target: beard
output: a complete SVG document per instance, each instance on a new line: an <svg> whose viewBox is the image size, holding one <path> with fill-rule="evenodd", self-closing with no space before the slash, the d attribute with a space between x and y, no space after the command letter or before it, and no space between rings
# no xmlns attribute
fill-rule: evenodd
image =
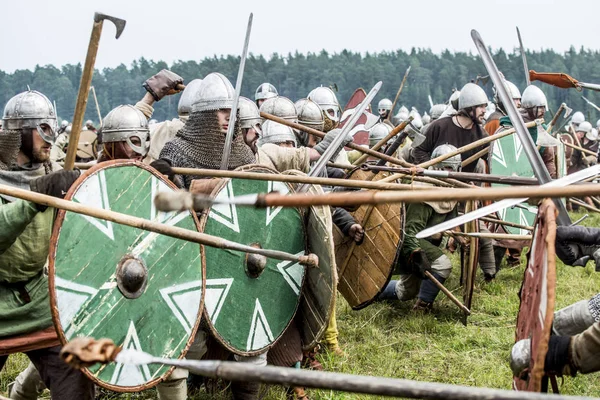
<svg viewBox="0 0 600 400"><path fill-rule="evenodd" d="M32 156L32 162L39 163L44 163L50 160L50 151L46 152L41 146L40 148L37 148L33 149Z"/></svg>
<svg viewBox="0 0 600 400"><path fill-rule="evenodd" d="M339 122L332 121L331 119L326 116L325 117L324 127L323 131L326 133L336 128L339 124Z"/></svg>

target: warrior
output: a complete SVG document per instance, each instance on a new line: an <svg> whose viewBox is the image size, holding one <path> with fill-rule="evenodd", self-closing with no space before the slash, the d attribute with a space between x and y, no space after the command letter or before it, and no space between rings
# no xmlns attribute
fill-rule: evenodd
<svg viewBox="0 0 600 400"><path fill-rule="evenodd" d="M579 142L581 146L584 150L588 150L596 154L598 153L598 136L597 132L594 132L591 123L587 121L583 121L575 130L575 134L577 135L577 139L575 143ZM580 170L584 169L597 163L597 156L587 154L575 148L571 157L571 163L572 167L570 168L569 173L573 173Z"/></svg>
<svg viewBox="0 0 600 400"><path fill-rule="evenodd" d="M326 133L334 129L339 125L341 116L341 107L333 90L326 87L318 87L310 92L307 99L314 101L321 108L324 118L324 132Z"/></svg>
<svg viewBox="0 0 600 400"><path fill-rule="evenodd" d="M391 100L386 98L379 101L378 106L379 121L377 122L383 122L387 120L389 116L389 115L392 111L392 107L393 105Z"/></svg>
<svg viewBox="0 0 600 400"><path fill-rule="evenodd" d="M0 223L3 228L0 233L0 338L10 344L11 339L28 338L29 347L25 352L39 372L44 383L50 390L53 399L93 399L95 395L94 384L80 371L69 368L59 357L60 346L45 347L38 344L44 332L54 332L49 302L47 277L44 273L55 210L46 206L3 196L0 200ZM47 97L36 91L27 91L19 94L10 99L6 105L3 118L4 130L0 132L0 181L5 184L61 198L79 176L79 171L61 171L59 165L50 161L50 148L55 138L56 122L55 110ZM6 361L7 356L0 357L0 369ZM37 396L37 388L33 387L34 396ZM25 395L15 391L15 396Z"/></svg>
<svg viewBox="0 0 600 400"><path fill-rule="evenodd" d="M473 142L487 136L487 133L482 129L481 125L486 108L488 100L486 95L482 88L472 83L468 83L462 89L458 101L459 112L450 118L440 118L429 125L423 142L413 149L413 155L415 162L420 164L429 160L434 149L443 144L450 144L458 148ZM480 146L478 148L465 152L461 155L466 159L480 151ZM472 172L475 170L477 163L472 163L464 167L465 172Z"/></svg>
<svg viewBox="0 0 600 400"><path fill-rule="evenodd" d="M64 132L65 132L67 127L69 126L69 122L66 120L62 120L60 127L57 131L57 136L58 136Z"/></svg>
<svg viewBox="0 0 600 400"><path fill-rule="evenodd" d="M255 99L256 105L260 108L265 101L271 98L274 98L279 96L277 89L273 85L269 83L262 83L256 90L255 95Z"/></svg>
<svg viewBox="0 0 600 400"><path fill-rule="evenodd" d="M568 133L569 132L571 128L574 132L578 128L581 123L585 121L585 117L583 113L580 111L576 111L571 118L570 125L570 129L568 129Z"/></svg>
<svg viewBox="0 0 600 400"><path fill-rule="evenodd" d="M452 270L451 260L440 250L441 237L434 239L417 239L416 234L427 227L435 225L456 216L456 201L446 201L444 202L428 202L408 204L406 210L406 219L404 230L405 235L397 265L400 270L400 279L390 281L379 298L383 300L398 300L405 301L417 298L412 310L428 312L432 310L434 301L440 290L433 282L424 275L425 271L431 273L442 285L450 275ZM432 169L454 171L458 171L461 163L461 155L455 155L433 166ZM431 158L453 151L450 145L442 145L434 149Z"/></svg>
<svg viewBox="0 0 600 400"><path fill-rule="evenodd" d="M545 94L536 86L530 85L524 91L522 97L520 112L524 122L529 122L544 116L547 106L547 102ZM508 255L507 262L509 266L516 266L520 265L520 260L521 252L524 246L524 242L511 240L494 240L494 250L497 270L499 270L500 265L508 250ZM545 165L552 178L556 178L556 167L553 147L542 147L539 151ZM513 127L513 124L508 116L504 116L499 118L499 126L494 134L502 132ZM535 144L538 138L538 132L537 127L528 128L528 130ZM497 233L507 233L503 227L498 226Z"/></svg>
<svg viewBox="0 0 600 400"><path fill-rule="evenodd" d="M53 145L52 145L50 157L51 161L58 162L64 161L66 154L65 150L67 146L69 141L72 128L72 125L69 124L62 133L58 134L56 139Z"/></svg>
<svg viewBox="0 0 600 400"><path fill-rule="evenodd" d="M97 130L93 124L94 123L90 120L87 120L85 123L85 128L90 131L96 134L97 134Z"/></svg>
<svg viewBox="0 0 600 400"><path fill-rule="evenodd" d="M299 123L303 125L317 130L323 132L324 130L325 118L318 104L311 100L305 98L297 101L295 105ZM313 147L318 143L320 139L303 131L297 131L296 134L298 139L298 143L302 146L309 147Z"/></svg>
<svg viewBox="0 0 600 400"><path fill-rule="evenodd" d="M490 114L486 121L484 128L490 135L494 134L497 130L500 124L500 118L507 115L505 108L500 99L497 90L495 86L493 92L494 92L493 99L496 106L495 111ZM517 109L521 107L521 94L517 86L508 80L504 80L505 87L510 95Z"/></svg>

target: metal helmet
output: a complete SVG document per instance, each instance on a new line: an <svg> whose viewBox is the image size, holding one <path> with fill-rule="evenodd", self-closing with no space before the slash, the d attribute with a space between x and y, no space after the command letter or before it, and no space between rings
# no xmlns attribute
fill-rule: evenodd
<svg viewBox="0 0 600 400"><path fill-rule="evenodd" d="M443 170L447 168L451 168L454 172L460 171L462 161L460 153L453 156L432 166L431 168L437 170ZM458 149L454 146L449 144L444 144L439 146L434 149L431 155L431 159L434 159L443 155L456 151Z"/></svg>
<svg viewBox="0 0 600 400"><path fill-rule="evenodd" d="M380 115L386 111L390 111L392 108L393 103L392 102L390 99L385 98L381 100L380 100L378 104L378 111Z"/></svg>
<svg viewBox="0 0 600 400"><path fill-rule="evenodd" d="M289 127L278 123L273 121L268 120L263 123L262 128L262 134L257 142L259 146L269 143L277 144L287 142L293 142L295 147L297 147L297 142L296 137L293 130Z"/></svg>
<svg viewBox="0 0 600 400"><path fill-rule="evenodd" d="M414 120L418 120L421 121L421 116L418 111L415 107L412 107L410 113L409 111L409 116L412 116Z"/></svg>
<svg viewBox="0 0 600 400"><path fill-rule="evenodd" d="M277 89L271 84L269 83L263 83L256 89L255 96L255 101L262 100L264 100L272 98L279 96Z"/></svg>
<svg viewBox="0 0 600 400"><path fill-rule="evenodd" d="M335 122L339 122L341 115L341 107L333 90L327 87L319 87L314 89L308 94L308 98L318 104L321 109L326 117Z"/></svg>
<svg viewBox="0 0 600 400"><path fill-rule="evenodd" d="M16 95L9 100L5 107L3 117L3 130L12 130L35 129L45 142L49 143L53 143L55 139L55 134L57 123L56 114L53 105L47 97L38 91L30 90ZM41 127L42 123L48 125L51 129L51 135L47 135Z"/></svg>
<svg viewBox="0 0 600 400"><path fill-rule="evenodd" d="M61 128L65 129L69 124L69 121L65 120L62 120L61 124Z"/></svg>
<svg viewBox="0 0 600 400"><path fill-rule="evenodd" d="M298 117L294 103L289 99L283 96L279 96L268 99L261 104L260 108L260 112L264 112L287 120L293 122L298 123Z"/></svg>
<svg viewBox="0 0 600 400"><path fill-rule="evenodd" d="M252 128L257 129L260 133L261 129L262 120L260 116L258 107L257 107L256 103L245 97L240 96L238 102L238 108L239 116L240 128L245 129L250 129Z"/></svg>
<svg viewBox="0 0 600 400"><path fill-rule="evenodd" d="M543 107L547 110L547 100L545 95L542 90L537 87L538 86L530 85L524 90L522 97L521 104L523 108L528 109L536 107Z"/></svg>
<svg viewBox="0 0 600 400"><path fill-rule="evenodd" d="M587 134L591 133L592 129L592 126L590 122L586 121L583 122L582 121L576 129L577 132L583 132Z"/></svg>
<svg viewBox="0 0 600 400"><path fill-rule="evenodd" d="M586 138L591 141L597 141L599 136L598 130L596 128L592 128L590 132L585 135Z"/></svg>
<svg viewBox="0 0 600 400"><path fill-rule="evenodd" d="M191 114L193 104L194 104L198 97L200 85L202 83L202 79L195 79L187 84L180 97L177 110L179 116L183 116Z"/></svg>
<svg viewBox="0 0 600 400"><path fill-rule="evenodd" d="M210 111L222 109L231 109L233 106L233 100L235 93L235 91L230 81L223 75L219 73L209 73L202 81L198 89L198 94L192 106L192 112Z"/></svg>
<svg viewBox="0 0 600 400"><path fill-rule="evenodd" d="M425 112L421 119L423 124L426 125L430 123L431 122L431 118L429 114L426 112Z"/></svg>
<svg viewBox="0 0 600 400"><path fill-rule="evenodd" d="M600 128L600 119L599 119L596 124L596 128Z"/></svg>
<svg viewBox="0 0 600 400"><path fill-rule="evenodd" d="M583 113L579 111L578 111L574 113L571 119L571 123L577 125L585 121L585 118Z"/></svg>
<svg viewBox="0 0 600 400"><path fill-rule="evenodd" d="M448 101L449 105L455 110L457 111L459 108L459 103L458 103L460 95L461 92L458 90L454 90Z"/></svg>
<svg viewBox="0 0 600 400"><path fill-rule="evenodd" d="M324 117L322 112L319 106L314 101L304 98L306 99L301 99L296 102L295 106L298 118L298 122L303 125L316 129L323 132L324 126Z"/></svg>
<svg viewBox="0 0 600 400"><path fill-rule="evenodd" d="M147 119L143 113L132 105L121 105L110 111L103 120L103 125L101 129L102 133L102 139L103 143L120 142L126 142L134 151L144 157L148 152L150 144L150 137ZM141 143L139 147L131 142L131 137L138 137Z"/></svg>
<svg viewBox="0 0 600 400"><path fill-rule="evenodd" d="M436 104L431 107L431 108L429 112L432 121L433 121L441 117L441 116L447 107L447 105L443 104Z"/></svg>
<svg viewBox="0 0 600 400"><path fill-rule="evenodd" d="M91 120L87 120L84 125L86 126L86 127L91 125L92 127L93 125L93 121Z"/></svg>
<svg viewBox="0 0 600 400"><path fill-rule="evenodd" d="M391 132L392 128L387 123L380 122L375 125L370 129L369 134L369 146L372 147L387 136Z"/></svg>
<svg viewBox="0 0 600 400"><path fill-rule="evenodd" d="M507 80L504 80L505 87L507 91L513 100L517 99L521 99L522 97L521 93L517 86L511 82ZM500 103L500 101L496 87L494 85L493 90L493 99L496 104Z"/></svg>
<svg viewBox="0 0 600 400"><path fill-rule="evenodd" d="M461 89L458 101L458 109L465 109L482 105L487 105L488 101L487 95L483 89L479 86L473 83L468 83Z"/></svg>

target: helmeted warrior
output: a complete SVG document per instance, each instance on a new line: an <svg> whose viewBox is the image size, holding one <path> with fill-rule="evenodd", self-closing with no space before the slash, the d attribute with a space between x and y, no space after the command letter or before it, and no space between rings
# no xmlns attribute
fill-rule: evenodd
<svg viewBox="0 0 600 400"><path fill-rule="evenodd" d="M407 119L408 119L409 115L409 111L405 106L401 106L398 112L392 119L393 124L396 126L398 125Z"/></svg>
<svg viewBox="0 0 600 400"><path fill-rule="evenodd" d="M500 118L507 115L506 108L502 103L499 97L496 87L493 88L494 94L493 98L495 106L495 111L489 115L486 121L484 128L490 135L494 134L497 130L500 124ZM521 108L521 93L517 86L508 80L504 80L505 87L513 100L517 108Z"/></svg>
<svg viewBox="0 0 600 400"><path fill-rule="evenodd" d="M133 106L129 105L121 105L109 112L104 119L101 130L103 137L103 150L99 162L116 159L135 159L140 160L147 155L150 147L150 136L147 118L142 112Z"/></svg>
<svg viewBox="0 0 600 400"><path fill-rule="evenodd" d="M323 132L325 121L323 114L319 106L313 101L305 98L297 101L295 105L298 117L298 123L317 130ZM310 135L303 131L297 131L296 133L300 146L312 147L318 143L319 139L312 135Z"/></svg>
<svg viewBox="0 0 600 400"><path fill-rule="evenodd" d="M386 98L383 99L378 102L378 106L379 122L383 122L384 120L388 119L389 114L392 112L392 108L393 104L391 100Z"/></svg>
<svg viewBox="0 0 600 400"><path fill-rule="evenodd" d="M571 118L570 125L574 130L575 132L581 123L585 121L585 117L583 113L580 111L576 111Z"/></svg>
<svg viewBox="0 0 600 400"><path fill-rule="evenodd" d="M277 89L273 85L269 83L263 83L256 89L255 96L255 100L257 107L261 107L262 103L271 98L279 96Z"/></svg>
<svg viewBox="0 0 600 400"><path fill-rule="evenodd" d="M282 96L278 96L265 100L259 108L260 112L263 112L282 118L291 122L298 123L298 117L295 105L291 100Z"/></svg>
<svg viewBox="0 0 600 400"><path fill-rule="evenodd" d="M577 139L574 143L580 143L582 148L597 154L598 152L598 140L597 132L594 134L591 123L587 121L582 121L575 130L575 135L577 135ZM568 172L569 174L586 168L597 163L597 156L590 155L574 148L571 158L571 166Z"/></svg>
<svg viewBox="0 0 600 400"><path fill-rule="evenodd" d="M50 390L53 399L94 399L94 386L81 371L72 369L59 358L60 345L46 347L48 333L54 331L50 309L47 277L44 273L54 216L54 209L41 205L5 196L0 196L0 252L0 339L19 337L29 344L27 355L39 371L44 383ZM50 148L55 139L56 123L55 110L47 97L36 91L28 91L19 94L10 99L6 105L3 117L3 129L0 133L0 183L61 198L79 175L79 171L61 171L58 165L50 161ZM0 356L0 370L6 361L7 356ZM10 395L19 396L23 393L15 392ZM34 395L38 392L34 386ZM41 339L46 341L42 346Z"/></svg>
<svg viewBox="0 0 600 400"><path fill-rule="evenodd" d="M268 143L275 144L281 147L298 147L296 137L292 128L272 121L265 121L262 126L262 134L257 145L262 146Z"/></svg>
<svg viewBox="0 0 600 400"><path fill-rule="evenodd" d="M440 118L447 107L447 105L445 104L436 104L431 107L431 108L429 112L431 119L430 123L431 123Z"/></svg>
<svg viewBox="0 0 600 400"><path fill-rule="evenodd" d="M439 246L441 239L417 239L416 234L427 227L432 226L452 218L456 215L456 201L446 201L444 202L428 202L408 204L406 210L406 219L404 230L405 235L397 265L400 269L400 280L391 280L380 296L381 300L397 300L406 301L418 297L413 309L417 310L428 311L432 309L433 303L440 290L432 281L425 277L425 271L430 272L442 285L449 276L452 270L452 265L450 260L442 251ZM461 155L455 155L431 167L438 170L459 171L461 164ZM456 150L454 146L445 144L435 148L431 155L431 159Z"/></svg>
<svg viewBox="0 0 600 400"><path fill-rule="evenodd" d="M473 142L487 136L481 126L482 119L486 109L487 103L487 97L482 88L472 83L468 83L461 89L458 104L459 112L450 118L440 118L428 125L424 141L419 145L413 149L413 156L416 163L422 163L429 160L434 149L443 144L450 144L458 148ZM462 155L465 159L471 157L483 148L479 147L478 148L465 152ZM477 163L472 163L463 168L467 172L474 172Z"/></svg>
<svg viewBox="0 0 600 400"><path fill-rule="evenodd" d="M342 111L341 107L333 90L327 87L318 87L310 92L307 98L318 104L322 111L324 118L324 132L328 132L337 127L340 121Z"/></svg>
<svg viewBox="0 0 600 400"><path fill-rule="evenodd" d="M381 122L379 122L369 130L369 147L374 147L378 142L386 137L391 132L392 128L388 124ZM382 151L385 147L385 145L381 147Z"/></svg>
<svg viewBox="0 0 600 400"><path fill-rule="evenodd" d="M422 117L421 119L424 126L428 125L431 121L431 116L426 112L425 112Z"/></svg>

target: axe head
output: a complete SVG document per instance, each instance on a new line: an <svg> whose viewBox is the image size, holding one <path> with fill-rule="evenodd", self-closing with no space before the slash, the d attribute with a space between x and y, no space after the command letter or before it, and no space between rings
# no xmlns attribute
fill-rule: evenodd
<svg viewBox="0 0 600 400"><path fill-rule="evenodd" d="M562 106L563 104L565 110L564 117L565 119L569 117L573 110L573 109L567 106L566 103L562 103Z"/></svg>
<svg viewBox="0 0 600 400"><path fill-rule="evenodd" d="M126 24L126 20L114 17L101 13L96 12L94 15L94 20L96 23L100 22L104 20L108 20L110 21L115 25L116 29L116 34L115 38L118 39L121 35L124 29Z"/></svg>

